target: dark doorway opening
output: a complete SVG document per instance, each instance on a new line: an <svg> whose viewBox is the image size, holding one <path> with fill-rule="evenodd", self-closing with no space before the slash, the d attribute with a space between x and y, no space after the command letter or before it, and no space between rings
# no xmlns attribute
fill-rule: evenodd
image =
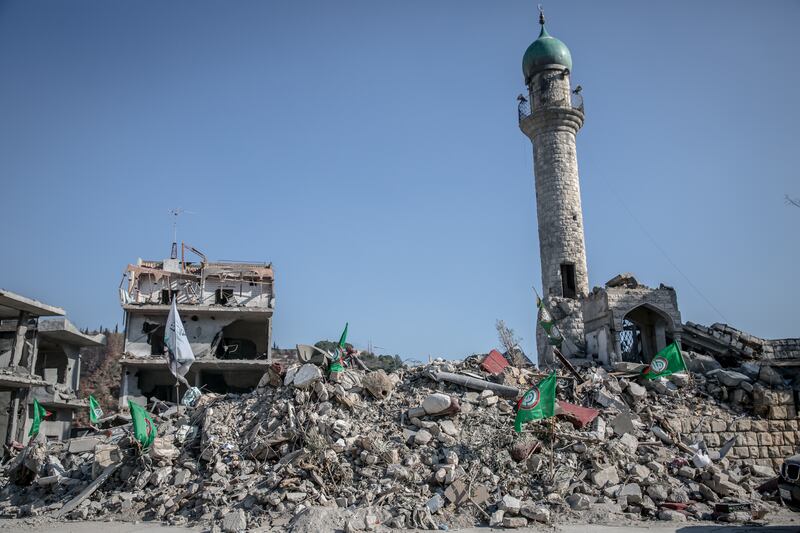
<svg viewBox="0 0 800 533"><path fill-rule="evenodd" d="M619 333L619 344L622 360L639 363L649 363L655 354L673 341L674 337L670 320L664 312L645 304L637 307L628 312L623 319L622 329Z"/></svg>
<svg viewBox="0 0 800 533"><path fill-rule="evenodd" d="M147 342L151 347L151 355L163 355L165 352L164 337L165 329L165 325L143 322L142 333L147 334Z"/></svg>
<svg viewBox="0 0 800 533"><path fill-rule="evenodd" d="M562 296L566 298L577 298L575 264L560 264L562 284Z"/></svg>

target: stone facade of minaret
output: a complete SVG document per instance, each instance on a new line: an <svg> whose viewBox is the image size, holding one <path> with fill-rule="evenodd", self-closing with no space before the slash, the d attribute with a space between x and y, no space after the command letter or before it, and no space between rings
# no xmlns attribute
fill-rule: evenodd
<svg viewBox="0 0 800 533"><path fill-rule="evenodd" d="M580 96L574 94L570 82L572 63L570 52L564 44L547 33L544 24L544 17L540 15L541 32L538 38L527 50L523 59L523 72L528 95L520 97L519 118L520 127L533 143L534 168L543 298L557 322L558 328L568 341L562 350L566 355L582 342L584 327L579 299L588 294L589 290L576 147L576 135L584 123L583 106L575 101ZM553 363L553 354L543 330L537 326L537 343L540 365L547 366Z"/></svg>

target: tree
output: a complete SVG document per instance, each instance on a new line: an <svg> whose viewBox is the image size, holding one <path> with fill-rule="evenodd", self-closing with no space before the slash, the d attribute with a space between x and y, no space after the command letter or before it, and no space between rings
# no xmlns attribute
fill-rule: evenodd
<svg viewBox="0 0 800 533"><path fill-rule="evenodd" d="M496 328L501 346L512 364L517 367L526 366L528 362L520 346L522 338L516 336L514 330L506 326L503 320L496 320Z"/></svg>

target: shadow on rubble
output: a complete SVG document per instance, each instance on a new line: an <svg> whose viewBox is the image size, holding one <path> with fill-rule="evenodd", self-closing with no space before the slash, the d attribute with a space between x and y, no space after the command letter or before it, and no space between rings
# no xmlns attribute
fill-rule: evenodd
<svg viewBox="0 0 800 533"><path fill-rule="evenodd" d="M800 532L800 526L794 525L784 525L766 526L760 525L732 524L730 525L715 525L687 526L676 529L676 533L771 533L796 533Z"/></svg>

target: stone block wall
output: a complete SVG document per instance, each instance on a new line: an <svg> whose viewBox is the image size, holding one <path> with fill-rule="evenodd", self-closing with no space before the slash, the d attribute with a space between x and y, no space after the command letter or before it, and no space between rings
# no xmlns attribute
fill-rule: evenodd
<svg viewBox="0 0 800 533"><path fill-rule="evenodd" d="M735 422L733 435L736 439L734 447L731 451L731 457L751 461L755 464L772 467L778 469L785 458L798 453L800 441L800 420L794 418L785 420L762 420L740 419Z"/></svg>
<svg viewBox="0 0 800 533"><path fill-rule="evenodd" d="M581 350L584 340L584 323L581 302L573 299L558 297L545 298L545 305L550 311L555 324L565 340L560 351L567 357L571 357ZM536 341L539 348L539 365L546 368L552 367L555 363L555 358L546 334L542 328L537 325L536 331L537 335Z"/></svg>
<svg viewBox="0 0 800 533"><path fill-rule="evenodd" d="M800 452L800 419L773 420L759 419L748 417L736 419L732 418L686 417L680 419L670 420L665 422L673 432L681 434L685 442L691 442L694 436L700 436L710 450L719 449L729 438L735 438L734 446L729 453L730 459L739 459L759 465L779 468L785 458Z"/></svg>
<svg viewBox="0 0 800 533"><path fill-rule="evenodd" d="M688 321L684 328L689 332L704 339L707 343L711 340L711 346L720 351L724 351L743 359L750 360L774 360L778 361L791 360L800 360L800 338L772 339L763 339L752 335L725 324L715 323L708 327Z"/></svg>
<svg viewBox="0 0 800 533"><path fill-rule="evenodd" d="M673 288L661 285L659 288L641 287L633 289L622 287L611 287L605 289L608 301L608 308L613 312L614 328L620 332L625 315L635 308L645 304L657 309L671 320L670 329L679 334L681 327L681 316L678 308L676 292Z"/></svg>
<svg viewBox="0 0 800 533"><path fill-rule="evenodd" d="M754 413L770 419L794 419L797 415L795 400L793 390L777 390L764 388L763 386L758 385L753 388L753 409Z"/></svg>

